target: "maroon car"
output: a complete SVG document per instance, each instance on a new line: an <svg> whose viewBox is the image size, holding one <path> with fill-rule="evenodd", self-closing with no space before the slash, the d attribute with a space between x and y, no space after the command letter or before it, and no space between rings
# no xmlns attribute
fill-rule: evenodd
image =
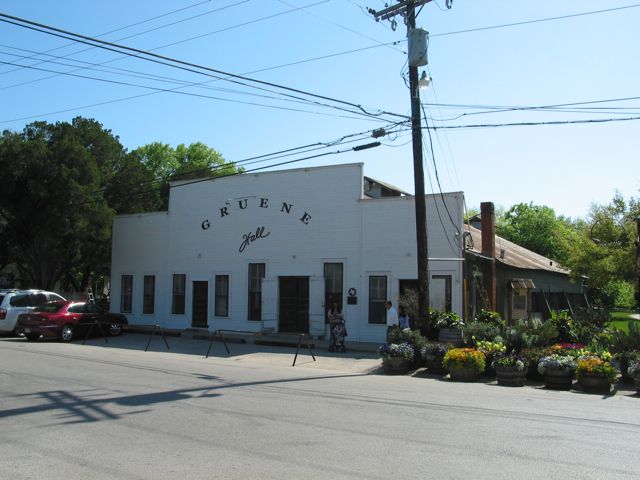
<svg viewBox="0 0 640 480"><path fill-rule="evenodd" d="M46 303L26 313L19 315L16 326L16 333L22 333L29 341L37 340L41 335L46 338L59 338L65 342L70 341L81 334L86 335L89 328L93 325L92 333L100 334L99 324L104 332L113 335L118 335L122 332L123 326L128 323L127 318L121 314L108 312L93 303L66 301L55 301Z"/></svg>

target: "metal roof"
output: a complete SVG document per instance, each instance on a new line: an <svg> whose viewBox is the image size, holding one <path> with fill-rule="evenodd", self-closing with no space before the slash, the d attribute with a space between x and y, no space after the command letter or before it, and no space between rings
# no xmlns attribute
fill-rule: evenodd
<svg viewBox="0 0 640 480"><path fill-rule="evenodd" d="M495 257L496 261L512 267L524 269L537 270L542 270L569 275L570 271L562 267L556 262L496 235L495 238L496 255ZM476 255L482 256L482 247L481 230L465 223L464 229L470 233L472 243L468 244L466 250Z"/></svg>

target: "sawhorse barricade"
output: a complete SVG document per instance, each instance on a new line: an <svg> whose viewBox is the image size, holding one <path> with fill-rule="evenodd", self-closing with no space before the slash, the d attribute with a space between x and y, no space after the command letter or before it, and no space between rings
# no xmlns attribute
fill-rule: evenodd
<svg viewBox="0 0 640 480"><path fill-rule="evenodd" d="M302 344L303 339L304 339L307 347L315 363L316 359L311 348L311 346L309 342L309 336L306 334L300 334L296 351L292 365L293 366L295 366L298 354L299 351Z"/></svg>
<svg viewBox="0 0 640 480"><path fill-rule="evenodd" d="M98 320L93 320L95 321L91 322L86 334L86 335L82 343L82 345L86 345L85 344L90 335L92 331L94 326L97 325L105 341L105 343L108 343L107 335L102 327L102 323L105 323Z"/></svg>
<svg viewBox="0 0 640 480"><path fill-rule="evenodd" d="M222 342L227 353L227 354L231 354L225 339L223 332L250 335L255 335L256 332L232 330L227 330L219 329L214 331L211 337L205 358L208 358L214 341L218 339ZM295 366L300 348L302 347L303 340L315 363L316 359L311 347L309 340L309 336L306 334L300 334L298 338L298 342L292 366Z"/></svg>
<svg viewBox="0 0 640 480"><path fill-rule="evenodd" d="M156 324L152 326L151 325L151 330L149 338L145 348L145 352L147 351L152 339L153 335L157 332L160 334L164 342L167 349L167 350L171 350L165 336L164 330L160 325Z"/></svg>

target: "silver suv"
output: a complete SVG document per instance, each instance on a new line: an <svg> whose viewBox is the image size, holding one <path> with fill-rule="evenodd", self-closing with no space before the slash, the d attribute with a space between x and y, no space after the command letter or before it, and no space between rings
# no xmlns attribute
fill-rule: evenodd
<svg viewBox="0 0 640 480"><path fill-rule="evenodd" d="M0 290L0 333L14 333L18 315L29 311L38 306L50 301L58 300L63 301L66 299L55 293L36 289L22 290L13 289L9 290Z"/></svg>

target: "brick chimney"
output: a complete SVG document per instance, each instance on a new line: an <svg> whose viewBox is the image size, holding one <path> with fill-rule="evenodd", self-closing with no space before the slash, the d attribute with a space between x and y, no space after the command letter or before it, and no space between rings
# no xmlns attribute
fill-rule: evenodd
<svg viewBox="0 0 640 480"><path fill-rule="evenodd" d="M482 254L495 259L495 217L494 204L491 202L482 202L480 206L481 212L481 228L482 250Z"/></svg>
<svg viewBox="0 0 640 480"><path fill-rule="evenodd" d="M493 311L497 311L497 286L495 252L496 254L495 243L495 217L494 204L491 202L484 202L480 204L481 214L481 228L482 250L483 255L490 258L483 269L483 280L484 288L487 293Z"/></svg>

